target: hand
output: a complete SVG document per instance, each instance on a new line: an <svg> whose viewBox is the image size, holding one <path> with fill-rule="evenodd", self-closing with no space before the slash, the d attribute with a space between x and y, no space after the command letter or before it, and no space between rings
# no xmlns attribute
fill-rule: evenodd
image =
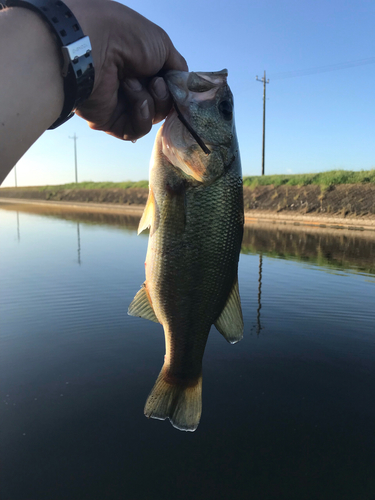
<svg viewBox="0 0 375 500"><path fill-rule="evenodd" d="M119 3L106 0L66 0L66 4L71 8L80 23L84 33L90 37L95 70L95 80L93 92L88 100L77 110L77 114L88 121L91 128L104 131L113 136L126 140L136 140L149 132L153 124L158 123L166 117L172 105L172 100L163 78L156 76L160 71L173 69L187 71L187 65L185 60L174 47L168 35L159 27L131 9Z"/></svg>

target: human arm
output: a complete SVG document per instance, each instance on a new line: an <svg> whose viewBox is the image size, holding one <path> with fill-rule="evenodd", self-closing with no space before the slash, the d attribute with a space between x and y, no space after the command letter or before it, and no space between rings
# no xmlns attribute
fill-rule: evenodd
<svg viewBox="0 0 375 500"><path fill-rule="evenodd" d="M124 5L106 0L66 0L66 4L75 14L85 34L90 37L95 70L94 90L89 98L76 112L88 121L91 128L104 131L116 137L128 140L135 140L149 132L152 125L166 117L172 103L163 79L155 76L161 70L176 69L187 70L186 62L176 50L166 33L160 28ZM6 50L0 51L0 68L7 68L0 73L0 181L2 181L21 156L58 117L63 105L63 80L61 74L61 57L56 43L47 25L38 15L24 8L15 7L0 12L0 39Z"/></svg>
<svg viewBox="0 0 375 500"><path fill-rule="evenodd" d="M19 159L48 127L58 118L63 105L64 96L58 48L48 28L38 15L26 9L14 8L0 13L0 34L1 44L3 48L0 52L0 119L0 181L1 183ZM17 34L17 27L19 32L22 25L22 37Z"/></svg>

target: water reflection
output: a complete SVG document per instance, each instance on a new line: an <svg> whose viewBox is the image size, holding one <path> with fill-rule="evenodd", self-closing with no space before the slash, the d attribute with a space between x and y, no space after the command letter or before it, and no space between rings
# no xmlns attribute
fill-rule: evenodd
<svg viewBox="0 0 375 500"><path fill-rule="evenodd" d="M148 238L135 236L139 218L105 214L32 211L13 206L8 212L0 210L1 259L0 328L1 374L0 421L1 500L132 499L222 500L255 498L259 499L370 500L374 495L375 406L371 404L375 386L375 291L374 274L364 274L363 269L373 269L374 233L256 225L246 228L239 277L245 325L244 339L231 348L213 328L205 352L204 411L198 431L190 437L174 431L169 424L149 421L143 415L144 402L159 370L165 352L161 325L128 316L126 311L144 277L143 267Z"/></svg>
<svg viewBox="0 0 375 500"><path fill-rule="evenodd" d="M306 226L265 223L258 223L245 226L241 253L248 254L259 254L263 256L286 259L290 259L337 270L349 269L375 275L375 231L357 231L345 229L334 229ZM19 213L31 213L47 217L73 221L77 223L77 233L78 263L81 264L80 224L114 226L133 233L138 227L140 216L116 213L85 212L67 208L36 206L17 205L0 202L0 209L16 211L17 215L17 237L20 242L20 228ZM259 261L259 299L261 296L261 285L262 257ZM148 238L147 230L140 235Z"/></svg>
<svg viewBox="0 0 375 500"><path fill-rule="evenodd" d="M102 225L122 227L123 229L132 231L137 230L141 214L137 216L120 213L89 211L82 211L82 209L76 209L69 207L61 208L57 206L32 205L8 203L0 199L0 209L2 210L17 211L17 213L25 213L39 215L45 217L66 220L93 225Z"/></svg>
<svg viewBox="0 0 375 500"><path fill-rule="evenodd" d="M260 253L268 257L272 257L297 260L311 264L336 269L350 269L365 272L371 274L375 274L375 231L369 231L360 232L348 230L307 227L303 228L291 225L257 224L245 227L242 249L242 253L249 254Z"/></svg>

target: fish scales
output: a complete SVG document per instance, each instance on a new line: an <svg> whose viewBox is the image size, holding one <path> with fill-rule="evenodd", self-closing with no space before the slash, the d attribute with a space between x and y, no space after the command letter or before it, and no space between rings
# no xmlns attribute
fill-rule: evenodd
<svg viewBox="0 0 375 500"><path fill-rule="evenodd" d="M199 173L193 166L188 174L181 170L181 164L169 151L179 139L172 136L170 144L165 138L168 138L168 118L174 130L184 133L180 123L173 120L175 117L167 118L167 122L157 135L150 177L150 196L140 227L151 227L146 261L146 280L142 290L138 293L129 309L130 314L147 317L147 314L155 315L147 318L161 322L165 334L166 351L164 365L145 407L146 416L162 419L169 417L174 426L184 430L195 430L199 422L201 410L202 358L211 326L220 318L224 310L229 309L229 317L234 315L237 331L229 332L228 318L215 325L230 342L237 342L242 336L242 317L238 294L237 267L243 231L242 177L236 133L233 133L227 149L211 159L204 158L195 145L189 143L185 150L192 149L187 155L187 163L198 160ZM137 309L137 296L146 294L152 313ZM215 174L203 179L201 164L204 160ZM220 90L226 96L230 88L216 84L216 105L220 102ZM219 144L216 148L219 151L223 144ZM214 152L215 144L210 144ZM194 122L194 118L191 113L190 118Z"/></svg>
<svg viewBox="0 0 375 500"><path fill-rule="evenodd" d="M150 238L146 270L146 282L150 282L149 290L160 321L167 329L166 335L170 336L169 342L171 346L170 363L169 371L174 374L182 371L186 375L199 375L201 370L201 361L210 328L223 309L227 296L224 292L232 287L237 274L238 251L242 238L242 183L230 171L209 187L188 187L185 193L186 200L182 200L182 195L166 195L172 197L180 196L179 205L175 204L175 211L170 211L170 204L165 201L164 189L159 193L155 190L155 198L160 211L160 224L158 230ZM176 233L174 225L178 208L186 211L186 226L181 234ZM192 345L191 349L181 349L180 345ZM180 335L173 337L171 332L178 331Z"/></svg>

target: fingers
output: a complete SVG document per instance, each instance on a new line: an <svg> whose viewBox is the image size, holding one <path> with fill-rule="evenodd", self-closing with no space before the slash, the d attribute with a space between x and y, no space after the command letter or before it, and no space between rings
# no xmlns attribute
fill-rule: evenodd
<svg viewBox="0 0 375 500"><path fill-rule="evenodd" d="M128 78L120 84L119 103L117 110L120 114L116 117L117 112L114 117L114 122L110 128L110 133L116 131L116 135L126 140L136 140L145 135L150 131L155 113L155 108L153 100L146 88L141 83L138 79L132 78Z"/></svg>
<svg viewBox="0 0 375 500"><path fill-rule="evenodd" d="M152 126L165 118L173 105L172 99L164 80L159 76L169 70L187 71L188 67L185 60L177 50L164 30L135 12L117 2L105 2L105 8L102 8L103 16L89 17L92 22L92 38L96 43L95 72L95 86L92 95L78 108L77 113L88 121L92 129L101 130L121 139L134 141L147 134ZM104 5L100 0L80 0L86 2ZM100 47L104 40L104 47ZM92 12L89 8L87 12Z"/></svg>
<svg viewBox="0 0 375 500"><path fill-rule="evenodd" d="M161 121L166 117L170 110L172 106L173 102L170 94L166 84L163 78L159 77L154 77L151 81L148 87L150 94L153 99L154 103L154 107L155 113L153 119L153 124L159 123Z"/></svg>
<svg viewBox="0 0 375 500"><path fill-rule="evenodd" d="M123 138L126 140L135 140L147 134L151 130L152 124L152 118L154 114L154 106L149 94L138 79L134 78L128 78L120 84L128 107L127 119L123 133Z"/></svg>
<svg viewBox="0 0 375 500"><path fill-rule="evenodd" d="M172 107L172 99L165 83L163 79L159 77L154 77L146 89L138 79L128 78L121 84L121 92L119 95L119 102L109 130L107 132L123 139L134 141L146 135L150 130L153 124L158 123L164 119Z"/></svg>
<svg viewBox="0 0 375 500"><path fill-rule="evenodd" d="M106 108L99 110L98 102L92 99L79 108L75 113L88 121L90 128L107 132L109 134L124 140L134 141L142 137L148 133L153 125L163 120L169 112L173 103L164 79L160 77L154 77L147 85L143 85L138 79L132 78L127 78L121 82L118 90L112 89L113 96L106 99L107 102L112 104ZM108 115L108 109L112 110Z"/></svg>
<svg viewBox="0 0 375 500"><path fill-rule="evenodd" d="M166 85L163 79L159 77L154 77L146 88L138 79L132 78L128 78L121 82L116 108L111 117L110 121L99 128L114 136L126 140L134 141L146 135L150 130L153 124L157 123L165 118L172 106L172 100ZM93 129L98 127L91 125Z"/></svg>

